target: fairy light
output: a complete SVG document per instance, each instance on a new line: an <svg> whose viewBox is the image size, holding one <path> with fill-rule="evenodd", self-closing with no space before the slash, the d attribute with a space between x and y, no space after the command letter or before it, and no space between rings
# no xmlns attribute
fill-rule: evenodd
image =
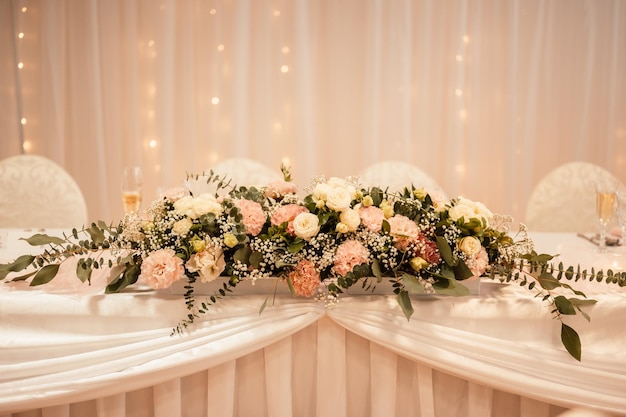
<svg viewBox="0 0 626 417"><path fill-rule="evenodd" d="M461 89L456 89L455 91L455 95L459 97L462 96L463 93Z"/></svg>
<svg viewBox="0 0 626 417"><path fill-rule="evenodd" d="M215 105L219 104L220 100L218 97L214 97L211 99L211 103Z"/></svg>
<svg viewBox="0 0 626 417"><path fill-rule="evenodd" d="M152 148L156 148L158 143L157 140L153 139L151 139L148 144L149 147Z"/></svg>
<svg viewBox="0 0 626 417"><path fill-rule="evenodd" d="M273 14L275 17L279 17L281 13L280 10L275 10L273 13Z"/></svg>
<svg viewBox="0 0 626 417"><path fill-rule="evenodd" d="M288 73L289 71L289 67L286 65L282 65L280 70L281 70L282 73Z"/></svg>
<svg viewBox="0 0 626 417"><path fill-rule="evenodd" d="M27 119L23 117L22 117L20 121L20 122L22 125L26 125L27 121Z"/></svg>
<svg viewBox="0 0 626 417"><path fill-rule="evenodd" d="M463 42L466 44L468 44L470 40L469 36L468 35L464 35L463 38Z"/></svg>
<svg viewBox="0 0 626 417"><path fill-rule="evenodd" d="M23 62L19 62L17 66L18 66L18 69L23 69L24 65Z"/></svg>
<svg viewBox="0 0 626 417"><path fill-rule="evenodd" d="M224 47L225 48L223 44L219 44L217 47L217 50L220 52L224 51Z"/></svg>
<svg viewBox="0 0 626 417"><path fill-rule="evenodd" d="M18 37L19 39L23 39L24 38L24 34L25 33L22 32L18 33Z"/></svg>
<svg viewBox="0 0 626 417"><path fill-rule="evenodd" d="M281 50L283 54L287 54L291 51L290 50L288 46L286 46L282 47L282 50Z"/></svg>
<svg viewBox="0 0 626 417"><path fill-rule="evenodd" d="M459 54L457 54L456 57L456 61L458 62L462 62L463 60L463 56Z"/></svg>
<svg viewBox="0 0 626 417"><path fill-rule="evenodd" d="M213 9L210 10L210 14L212 15L216 15L217 11L217 10L213 8Z"/></svg>
<svg viewBox="0 0 626 417"><path fill-rule="evenodd" d="M21 12L24 13L26 13L28 10L29 9L25 6L21 8Z"/></svg>
<svg viewBox="0 0 626 417"><path fill-rule="evenodd" d="M26 152L30 152L32 149L32 142L27 140L23 142L22 147L23 151Z"/></svg>

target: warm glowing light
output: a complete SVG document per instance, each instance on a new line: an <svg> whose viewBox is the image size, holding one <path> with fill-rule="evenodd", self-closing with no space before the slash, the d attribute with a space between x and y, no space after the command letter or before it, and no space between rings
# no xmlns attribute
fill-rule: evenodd
<svg viewBox="0 0 626 417"><path fill-rule="evenodd" d="M22 146L24 151L27 152L32 150L32 143L30 141L26 140L25 139Z"/></svg>
<svg viewBox="0 0 626 417"><path fill-rule="evenodd" d="M210 14L213 15L215 15L217 13L216 8L215 10L214 8L210 10Z"/></svg>
<svg viewBox="0 0 626 417"><path fill-rule="evenodd" d="M162 168L160 164L156 164L154 167L154 171L156 172L160 172Z"/></svg>
<svg viewBox="0 0 626 417"><path fill-rule="evenodd" d="M280 16L281 12L279 10L275 10L273 13L273 15L277 17Z"/></svg>
<svg viewBox="0 0 626 417"><path fill-rule="evenodd" d="M155 41L154 40L150 40L148 43L148 44L149 47L153 47L155 45Z"/></svg>
<svg viewBox="0 0 626 417"><path fill-rule="evenodd" d="M225 45L221 44L217 46L217 50L221 52L222 51L223 51L225 47L223 46Z"/></svg>
<svg viewBox="0 0 626 417"><path fill-rule="evenodd" d="M26 6L25 6L21 8L22 13L26 13L28 9Z"/></svg>
<svg viewBox="0 0 626 417"><path fill-rule="evenodd" d="M283 65L282 67L281 65L281 71L282 73L286 73L289 72L289 67L287 65Z"/></svg>
<svg viewBox="0 0 626 417"><path fill-rule="evenodd" d="M463 42L466 44L468 44L470 39L469 40L469 36L468 35L464 35L466 36L463 36Z"/></svg>
<svg viewBox="0 0 626 417"><path fill-rule="evenodd" d="M283 157L281 161L284 166L288 168L291 166L291 161L289 157L285 156L286 157Z"/></svg>
<svg viewBox="0 0 626 417"><path fill-rule="evenodd" d="M282 129L282 124L279 122L275 122L273 126L274 130L277 131L281 131Z"/></svg>
<svg viewBox="0 0 626 417"><path fill-rule="evenodd" d="M455 171L462 176L465 172L465 165L463 164L459 164L455 166Z"/></svg>
<svg viewBox="0 0 626 417"><path fill-rule="evenodd" d="M148 144L150 148L154 148L156 147L158 142L156 141L158 140L153 139L151 140L150 140Z"/></svg>
<svg viewBox="0 0 626 417"><path fill-rule="evenodd" d="M149 55L153 58L157 57L157 55L158 55L156 51L154 51Z"/></svg>
<svg viewBox="0 0 626 417"><path fill-rule="evenodd" d="M20 121L22 125L25 125L27 123L27 119L25 118L21 118L21 119Z"/></svg>
<svg viewBox="0 0 626 417"><path fill-rule="evenodd" d="M219 154L215 152L211 152L213 153L209 154L209 160L210 164L215 164L219 159Z"/></svg>
<svg viewBox="0 0 626 417"><path fill-rule="evenodd" d="M458 54L457 56L456 54L456 60L457 62L461 62L463 59L462 55Z"/></svg>
<svg viewBox="0 0 626 417"><path fill-rule="evenodd" d="M213 97L211 100L211 103L215 105L217 105L220 101L221 100L217 97Z"/></svg>
<svg viewBox="0 0 626 417"><path fill-rule="evenodd" d="M456 96L462 96L463 93L461 89L456 89L455 92Z"/></svg>
<svg viewBox="0 0 626 417"><path fill-rule="evenodd" d="M467 111L464 109L459 112L459 117L463 120L465 120L467 117Z"/></svg>
<svg viewBox="0 0 626 417"><path fill-rule="evenodd" d="M153 110L149 110L147 114L148 118L153 119L155 116L155 111Z"/></svg>
<svg viewBox="0 0 626 417"><path fill-rule="evenodd" d="M282 53L284 54L288 54L290 51L289 47L288 46L284 46L282 49Z"/></svg>
<svg viewBox="0 0 626 417"><path fill-rule="evenodd" d="M18 34L18 38L20 39L23 39L24 38L24 34L25 33L21 32Z"/></svg>
<svg viewBox="0 0 626 417"><path fill-rule="evenodd" d="M24 64L21 62L18 63L18 68L21 69L24 67Z"/></svg>

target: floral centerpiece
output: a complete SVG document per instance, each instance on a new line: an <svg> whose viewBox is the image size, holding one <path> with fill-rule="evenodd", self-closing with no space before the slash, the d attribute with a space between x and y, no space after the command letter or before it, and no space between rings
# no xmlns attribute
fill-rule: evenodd
<svg viewBox="0 0 626 417"><path fill-rule="evenodd" d="M482 203L459 197L446 202L436 194L411 185L398 194L377 187L361 188L356 178L315 178L305 197L300 196L288 170L282 166L284 179L259 187L237 187L212 172L195 177L195 181L204 180L215 188L211 193L192 192L184 188L171 189L140 213L128 214L116 227L100 222L61 238L38 234L28 239L31 244L48 246L41 255L22 255L11 264L0 265L0 280L10 273L30 270L12 280L29 280L32 286L46 284L56 277L60 265L68 259L78 257L76 275L82 282L89 281L94 269L111 269L106 293L116 293L139 281L155 289L167 288L177 281L184 281L188 316L182 319L175 332L181 332L242 281L276 277L285 280L294 296L315 297L332 306L343 291L357 284L370 290L383 280L390 280L399 305L408 320L412 314L411 294L424 293L464 295L470 293L464 283L482 276L517 282L538 294L552 306L555 318L561 321L561 340L570 354L580 361L581 349L578 333L563 322L563 316L581 313L588 318L580 307L596 302L561 280L598 275L552 266L549 262L552 256L536 254L523 226L515 238L508 233L511 218L495 215ZM194 290L197 283L212 282L219 277L227 277L220 288L200 302ZM608 274L605 279L624 285L624 274ZM567 296L561 290L569 291L576 296Z"/></svg>

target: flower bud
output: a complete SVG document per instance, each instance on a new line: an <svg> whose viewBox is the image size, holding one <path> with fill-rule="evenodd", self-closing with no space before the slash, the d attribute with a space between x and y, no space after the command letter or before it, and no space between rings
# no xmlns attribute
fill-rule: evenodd
<svg viewBox="0 0 626 417"><path fill-rule="evenodd" d="M418 272L419 271L424 268L428 266L428 262L422 258L420 257L415 257L410 260L410 265L414 271Z"/></svg>
<svg viewBox="0 0 626 417"><path fill-rule="evenodd" d="M363 197L362 204L364 207L368 207L373 205L373 200L371 196L370 195L366 195L368 196Z"/></svg>
<svg viewBox="0 0 626 417"><path fill-rule="evenodd" d="M236 246L238 244L238 240L234 234L230 233L225 233L223 239L224 239L224 243L227 247L232 248Z"/></svg>
<svg viewBox="0 0 626 417"><path fill-rule="evenodd" d="M196 253L203 252L206 248L206 244L204 240L198 240L191 240L190 244L193 252Z"/></svg>
<svg viewBox="0 0 626 417"><path fill-rule="evenodd" d="M348 233L349 231L349 230L348 226L344 223L341 222L336 225L336 231L339 233Z"/></svg>

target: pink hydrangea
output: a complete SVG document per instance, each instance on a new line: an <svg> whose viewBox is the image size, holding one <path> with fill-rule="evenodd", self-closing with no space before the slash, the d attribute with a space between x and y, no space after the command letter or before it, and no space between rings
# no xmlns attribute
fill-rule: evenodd
<svg viewBox="0 0 626 417"><path fill-rule="evenodd" d="M473 274L473 278L477 278L484 274L489 264L488 254L485 248L481 247L480 251L471 259L466 262L467 266L469 267Z"/></svg>
<svg viewBox="0 0 626 417"><path fill-rule="evenodd" d="M268 184L265 190L265 196L269 198L277 199L281 198L287 194L293 193L297 193L297 187L294 183L281 180L273 181Z"/></svg>
<svg viewBox="0 0 626 417"><path fill-rule="evenodd" d="M383 210L378 207L374 206L370 206L366 207L361 207L359 210L359 214L361 219L361 223L370 231L376 233L380 232L384 218L385 218Z"/></svg>
<svg viewBox="0 0 626 417"><path fill-rule="evenodd" d="M343 277L347 273L352 271L355 266L368 262L369 256L369 252L360 242L353 240L347 240L339 245L336 251L333 270L339 275Z"/></svg>
<svg viewBox="0 0 626 417"><path fill-rule="evenodd" d="M267 219L266 215L261 205L257 202L251 200L244 199L240 200L235 200L235 204L240 211L243 217L242 221L245 227L247 233L253 236L257 236L261 231Z"/></svg>
<svg viewBox="0 0 626 417"><path fill-rule="evenodd" d="M405 251L411 242L418 238L420 231L418 226L414 221L403 215L395 215L387 220L390 226L390 233L394 238L394 246L400 250Z"/></svg>
<svg viewBox="0 0 626 417"><path fill-rule="evenodd" d="M289 274L289 278L291 281L296 294L305 297L310 297L315 294L315 292L321 283L320 275L312 262L306 259L300 261L293 270Z"/></svg>
<svg viewBox="0 0 626 417"><path fill-rule="evenodd" d="M154 252L144 259L141 266L141 272L138 279L141 279L153 289L159 289L168 288L174 282L179 280L184 276L185 272L182 259L176 256L174 250L170 249L161 249Z"/></svg>
<svg viewBox="0 0 626 417"><path fill-rule="evenodd" d="M309 211L305 207L295 204L288 204L280 207L273 213L270 220L272 225L277 226L283 223L287 222L288 224L287 231L292 235L296 235L293 226L293 221L298 214L304 213Z"/></svg>

